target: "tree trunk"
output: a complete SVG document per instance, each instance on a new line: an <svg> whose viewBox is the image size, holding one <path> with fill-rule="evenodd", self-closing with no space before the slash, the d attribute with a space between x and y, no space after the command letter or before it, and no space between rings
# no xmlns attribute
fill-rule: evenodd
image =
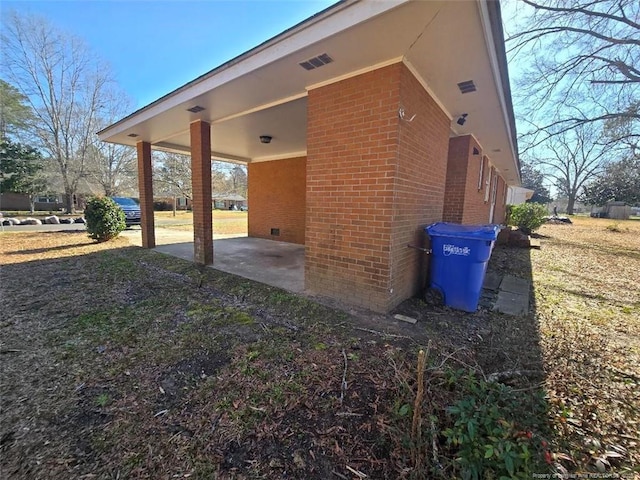
<svg viewBox="0 0 640 480"><path fill-rule="evenodd" d="M574 214L574 210L575 198L576 197L575 193L573 194L568 195L567 213L568 215L572 215Z"/></svg>
<svg viewBox="0 0 640 480"><path fill-rule="evenodd" d="M33 194L29 194L30 212L31 215L33 215L35 211L35 195Z"/></svg>
<svg viewBox="0 0 640 480"><path fill-rule="evenodd" d="M65 204L66 212L67 214L71 214L75 213L75 210L73 200L73 194L74 193L66 191L68 192L65 192Z"/></svg>

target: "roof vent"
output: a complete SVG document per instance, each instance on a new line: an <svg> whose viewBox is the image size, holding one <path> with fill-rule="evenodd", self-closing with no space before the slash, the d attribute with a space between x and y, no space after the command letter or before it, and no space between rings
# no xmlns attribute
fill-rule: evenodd
<svg viewBox="0 0 640 480"><path fill-rule="evenodd" d="M187 111L194 113L197 113L202 111L206 109L205 108L197 105L187 109Z"/></svg>
<svg viewBox="0 0 640 480"><path fill-rule="evenodd" d="M326 53L317 56L309 59L303 62L301 62L298 64L306 70L312 70L333 62L333 59Z"/></svg>
<svg viewBox="0 0 640 480"><path fill-rule="evenodd" d="M457 84L462 94L470 93L476 91L476 87L473 81L474 80L471 80L467 81L461 82Z"/></svg>

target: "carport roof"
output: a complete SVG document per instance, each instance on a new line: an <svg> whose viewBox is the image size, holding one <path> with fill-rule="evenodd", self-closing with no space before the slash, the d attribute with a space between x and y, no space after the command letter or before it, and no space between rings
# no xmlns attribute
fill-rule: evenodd
<svg viewBox="0 0 640 480"><path fill-rule="evenodd" d="M189 123L200 119L211 123L213 158L247 163L306 155L306 118L307 92L312 89L387 65L403 62L435 99L450 118L452 135L473 134L509 184L520 184L515 125L509 85L499 3L495 0L468 0L464 2L404 0L389 1L343 0L245 53L199 77L97 133L101 140L132 146L141 141L149 142L156 149L185 153L190 151ZM309 70L300 65L312 59L326 59L325 53L331 62ZM260 143L259 135L270 135L273 139L270 144ZM458 125L455 120L464 113L468 114L465 125ZM476 90L464 94L465 82L471 82ZM405 111L411 115L411 105L405 105Z"/></svg>

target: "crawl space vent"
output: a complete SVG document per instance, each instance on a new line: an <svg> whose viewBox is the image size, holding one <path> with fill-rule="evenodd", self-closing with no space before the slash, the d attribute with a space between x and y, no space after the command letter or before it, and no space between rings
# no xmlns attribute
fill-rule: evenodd
<svg viewBox="0 0 640 480"><path fill-rule="evenodd" d="M333 59L326 53L317 56L309 59L303 62L301 62L298 64L306 70L312 70L333 62Z"/></svg>
<svg viewBox="0 0 640 480"><path fill-rule="evenodd" d="M462 94L470 93L476 91L476 87L473 81L469 80L470 81L465 81L457 84Z"/></svg>

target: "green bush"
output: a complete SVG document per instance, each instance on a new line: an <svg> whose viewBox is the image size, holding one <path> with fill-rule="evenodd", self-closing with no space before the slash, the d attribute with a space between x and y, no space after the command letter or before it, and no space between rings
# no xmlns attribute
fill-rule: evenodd
<svg viewBox="0 0 640 480"><path fill-rule="evenodd" d="M456 470L461 478L467 480L496 479L531 479L532 472L543 470L542 456L546 443L532 431L532 425L528 425L527 414L544 415L544 402L541 396L528 399L532 404L526 405L522 394L504 385L485 381L473 375L457 377L456 383L467 395L446 410L453 424L442 432L449 446L454 449Z"/></svg>
<svg viewBox="0 0 640 480"><path fill-rule="evenodd" d="M93 197L88 200L85 210L86 227L90 238L102 242L110 240L118 236L126 227L124 211L110 198L106 197Z"/></svg>
<svg viewBox="0 0 640 480"><path fill-rule="evenodd" d="M528 234L537 229L543 224L545 223L545 216L547 216L547 210L543 205L536 203L524 203L522 204L509 206L508 213L508 224L517 226L523 233Z"/></svg>

